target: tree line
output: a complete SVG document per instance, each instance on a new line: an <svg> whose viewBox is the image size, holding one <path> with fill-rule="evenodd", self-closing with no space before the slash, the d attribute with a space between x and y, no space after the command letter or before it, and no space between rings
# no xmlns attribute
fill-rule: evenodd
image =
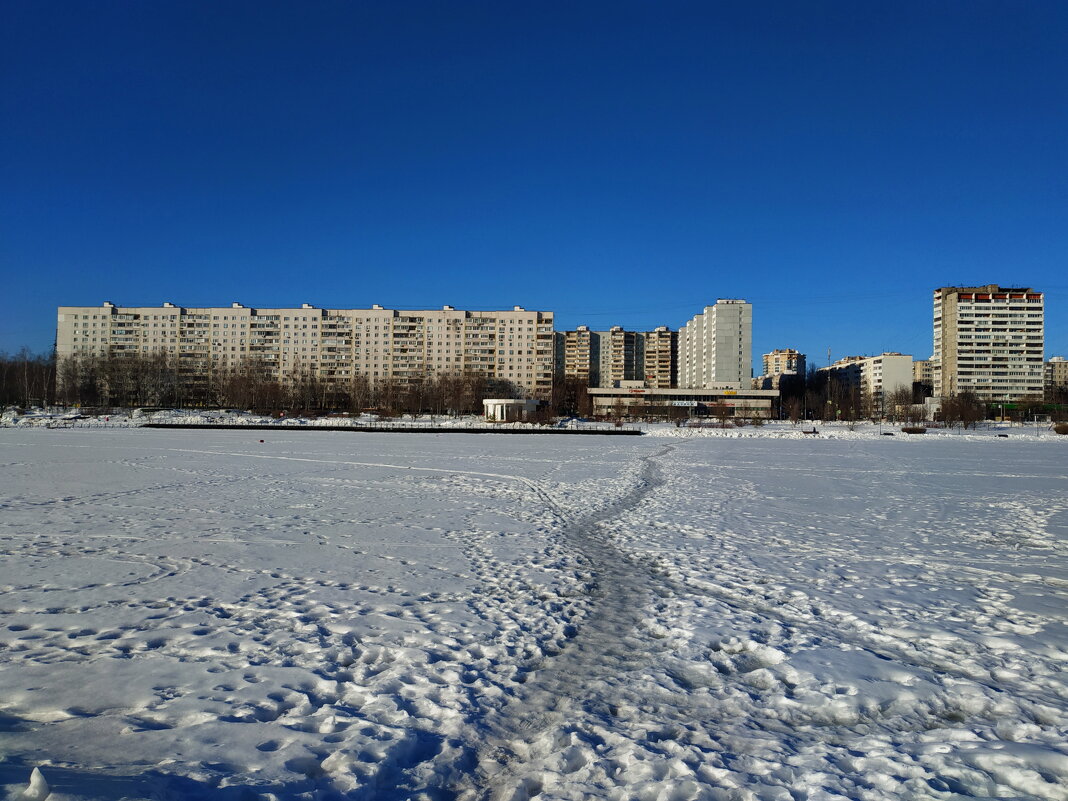
<svg viewBox="0 0 1068 801"><path fill-rule="evenodd" d="M377 411L382 414L481 414L484 398L521 398L520 388L510 382L476 373L426 376L415 380L377 379L357 375L329 380L309 368L299 369L285 382L278 381L265 361L249 357L223 369L207 369L206 362L166 353L75 355L58 359L52 354L35 354L24 348L15 354L0 353L0 406L163 407L219 407L300 413ZM794 421L888 419L904 422L921 421L923 400L931 394L930 385L918 384L876 398L829 374L812 369L807 376L784 377L780 386L782 415ZM542 411L544 416L592 416L592 403L585 380L567 377L554 381L551 399ZM998 411L997 404L987 404L967 392L942 400L941 420L948 423L970 425ZM1068 387L1054 387L1053 407L1034 400L1017 403L1005 413L1029 420L1034 413L1051 413L1064 418Z"/></svg>
<svg viewBox="0 0 1068 801"><path fill-rule="evenodd" d="M372 410L384 415L426 413L439 415L482 413L482 399L493 397L517 397L518 389L513 383L475 373L429 376L403 381L395 378L373 379L361 374L329 380L308 367L297 367L286 381L278 381L272 368L259 358L245 358L224 369L205 370L203 365L184 366L181 359L165 354L114 355L63 358L59 361L57 383L59 401L70 405L98 406L226 407L266 412L285 411L291 414L328 411L357 413Z"/></svg>
<svg viewBox="0 0 1068 801"><path fill-rule="evenodd" d="M56 376L54 355L34 354L24 347L18 353L13 355L0 351L0 406L43 406L52 404L55 399L55 382Z"/></svg>
<svg viewBox="0 0 1068 801"><path fill-rule="evenodd" d="M95 408L126 407L198 407L251 409L264 412L286 411L294 414L325 411L356 412L372 410L382 414L481 414L484 398L514 398L522 395L514 383L476 373L428 376L413 380L371 379L363 374L329 380L308 368L296 370L291 380L279 382L264 361L247 358L225 369L206 370L202 363L183 364L183 357L163 353L79 355L58 358L23 351L13 356L0 352L0 405L29 407L55 404Z"/></svg>
<svg viewBox="0 0 1068 801"><path fill-rule="evenodd" d="M808 420L857 422L863 420L892 420L896 422L919 423L926 419L925 400L933 395L931 383L916 382L883 395L874 395L832 374L811 369L806 376L785 377L780 387L780 400L783 416L793 421ZM963 392L942 399L937 419L944 424L970 426L1004 412L1006 417L1020 421L1031 420L1035 414L1051 414L1056 420L1068 416L1068 387L1053 387L1052 397L1047 401L1033 399L1016 401L1007 408L1002 404L985 402L972 392Z"/></svg>
<svg viewBox="0 0 1068 801"><path fill-rule="evenodd" d="M814 368L805 376L784 376L780 385L780 402L785 416L796 422L802 419L828 421L839 420L849 422L888 419L910 422L923 420L922 404L925 398L931 396L930 385L917 382L888 393L877 394L865 391L854 383L843 380L832 373L822 372Z"/></svg>

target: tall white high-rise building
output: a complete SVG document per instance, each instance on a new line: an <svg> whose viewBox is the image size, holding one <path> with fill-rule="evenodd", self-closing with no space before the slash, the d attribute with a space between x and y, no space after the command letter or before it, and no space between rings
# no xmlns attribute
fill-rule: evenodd
<svg viewBox="0 0 1068 801"><path fill-rule="evenodd" d="M969 391L983 401L1000 401L1026 397L1041 397L1043 392L1044 316L1044 296L1029 288L1002 288L996 284L977 287L940 287L933 292L934 338L932 361L933 392L936 397L946 397Z"/></svg>
<svg viewBox="0 0 1068 801"><path fill-rule="evenodd" d="M751 376L752 324L752 305L742 299L718 299L715 305L706 307L680 330L678 338L678 386L684 388L722 388L726 386L737 388L748 387Z"/></svg>

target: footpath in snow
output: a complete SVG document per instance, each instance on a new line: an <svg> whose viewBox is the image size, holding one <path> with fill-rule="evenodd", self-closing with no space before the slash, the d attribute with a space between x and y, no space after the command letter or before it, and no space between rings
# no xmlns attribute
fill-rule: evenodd
<svg viewBox="0 0 1068 801"><path fill-rule="evenodd" d="M766 430L762 436L658 427L641 438L565 438L224 431L60 430L0 429L0 782L12 797L63 799L165 798L272 799L957 799L968 797L1068 799L1068 628L1068 438L975 434L909 438L851 432L815 437Z"/></svg>

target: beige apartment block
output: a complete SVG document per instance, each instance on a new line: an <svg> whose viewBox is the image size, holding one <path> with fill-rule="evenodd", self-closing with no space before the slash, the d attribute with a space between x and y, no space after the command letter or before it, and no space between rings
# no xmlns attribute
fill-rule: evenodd
<svg viewBox="0 0 1068 801"><path fill-rule="evenodd" d="M599 386L612 386L621 381L639 380L639 349L640 337L636 332L624 330L621 326L614 326L607 331L600 332L599 369Z"/></svg>
<svg viewBox="0 0 1068 801"><path fill-rule="evenodd" d="M599 379L599 335L585 326L578 326L576 330L555 332L557 346L556 359L557 372L563 377L583 381L587 386L596 386Z"/></svg>
<svg viewBox="0 0 1068 801"><path fill-rule="evenodd" d="M984 401L1001 401L1026 397L1037 398L1043 395L1044 295L1029 288L1004 288L994 284L978 287L940 287L933 292L933 334L932 377L935 397L944 397L970 391Z"/></svg>
<svg viewBox="0 0 1068 801"><path fill-rule="evenodd" d="M930 360L917 360L913 362L913 381L928 384L933 384L933 362Z"/></svg>
<svg viewBox="0 0 1068 801"><path fill-rule="evenodd" d="M1068 359L1061 357L1053 357L1045 363L1044 378L1044 399L1051 402L1068 397Z"/></svg>
<svg viewBox="0 0 1068 801"><path fill-rule="evenodd" d="M843 387L859 390L870 403L870 411L874 413L884 411L889 398L896 392L903 390L911 391L913 379L913 361L911 356L894 352L869 357L861 356L849 356L839 360L827 367L820 368L819 372L825 373L832 377Z"/></svg>
<svg viewBox="0 0 1068 801"><path fill-rule="evenodd" d="M763 354L762 360L763 368L763 375L769 377L784 374L806 375L806 356L795 349L786 348L784 349L776 349L769 353Z"/></svg>
<svg viewBox="0 0 1068 801"><path fill-rule="evenodd" d="M777 349L769 353L763 354L762 360L763 372L761 376L751 379L751 386L755 389L768 389L781 390L784 383L805 379L807 367L806 355L794 349Z"/></svg>
<svg viewBox="0 0 1068 801"><path fill-rule="evenodd" d="M235 303L228 307L188 308L166 303L159 307L121 307L108 303L95 307L59 306L57 321L57 356L167 353L188 374L228 371L252 360L283 384L306 374L333 382L347 382L359 374L373 381L391 380L404 384L434 375L475 373L514 382L526 395L549 398L553 375L553 313L528 310L518 306L509 311L465 311L446 306L439 310L395 310L376 305L368 309L325 309L306 304L290 308L251 308Z"/></svg>
<svg viewBox="0 0 1068 801"><path fill-rule="evenodd" d="M666 326L660 326L653 330L640 334L642 371L645 387L653 389L667 389L677 386L677 333Z"/></svg>
<svg viewBox="0 0 1068 801"><path fill-rule="evenodd" d="M556 332L556 362L558 374L561 378L582 380L588 387L610 387L624 381L642 381L646 386L668 388L675 384L677 334L665 326L646 332L627 331L620 326L615 326L606 331L592 331L586 326L580 326L572 331Z"/></svg>
<svg viewBox="0 0 1068 801"><path fill-rule="evenodd" d="M708 306L685 325L678 333L678 386L684 388L749 387L752 371L752 305L742 299L719 299L714 306Z"/></svg>

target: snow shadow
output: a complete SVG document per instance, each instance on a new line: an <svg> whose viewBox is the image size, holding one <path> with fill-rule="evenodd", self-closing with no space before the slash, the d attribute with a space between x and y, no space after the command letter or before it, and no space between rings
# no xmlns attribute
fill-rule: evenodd
<svg viewBox="0 0 1068 801"><path fill-rule="evenodd" d="M200 781L188 777L172 775L155 769L132 775L112 775L83 770L44 765L39 767L53 794L73 799L82 798L142 798L163 801L259 801L265 793L270 793L280 801L296 801L315 789L313 781L305 778L287 784L239 785L220 787L211 781ZM16 758L0 763L0 786L7 789L7 797L19 798L22 790L27 784L34 766Z"/></svg>

